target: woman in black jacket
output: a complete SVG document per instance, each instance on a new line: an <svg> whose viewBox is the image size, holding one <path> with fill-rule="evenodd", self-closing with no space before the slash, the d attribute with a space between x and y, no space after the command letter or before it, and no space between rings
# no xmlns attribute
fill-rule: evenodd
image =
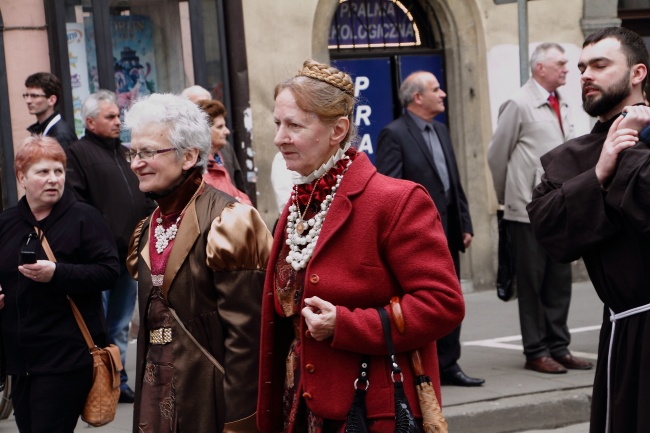
<svg viewBox="0 0 650 433"><path fill-rule="evenodd" d="M96 344L102 348L106 343L105 324L100 293L114 286L119 272L118 257L113 237L101 214L95 208L77 201L72 193L64 191L66 155L55 139L38 136L25 139L16 153L14 166L17 179L25 191L25 196L13 207L0 213L0 286L5 299L0 299L2 332L7 373L13 377L12 398L17 426L22 433L73 432L92 383L92 359L74 317L67 297L72 298L80 310ZM47 239L57 262L49 261L41 245L43 236Z"/></svg>

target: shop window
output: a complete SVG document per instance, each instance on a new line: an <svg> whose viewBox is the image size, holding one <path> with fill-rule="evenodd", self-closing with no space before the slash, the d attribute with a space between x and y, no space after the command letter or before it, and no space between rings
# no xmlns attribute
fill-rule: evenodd
<svg viewBox="0 0 650 433"><path fill-rule="evenodd" d="M194 85L196 73L192 42L192 25L189 1L169 0L110 0L106 3L88 0L65 0L65 11L75 127L79 135L83 135L83 124L80 111L83 101L92 93L104 87L116 92L120 108L124 111L136 98L156 92L180 93L185 87ZM200 0L201 16L196 24L204 42L198 46L206 50L198 53L205 62L200 71L207 79L201 83L210 90L215 98L223 100L223 68L219 43L216 1ZM103 20L97 20L94 14L106 16ZM123 141L128 142L130 137L122 135Z"/></svg>

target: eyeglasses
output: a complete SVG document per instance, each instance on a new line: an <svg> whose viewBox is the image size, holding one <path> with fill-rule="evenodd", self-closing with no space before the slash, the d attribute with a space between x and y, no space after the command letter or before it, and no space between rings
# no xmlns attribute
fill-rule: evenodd
<svg viewBox="0 0 650 433"><path fill-rule="evenodd" d="M145 150L137 151L129 150L126 154L126 158L127 162L131 162L137 157L142 160L147 160L153 158L155 155L165 153L171 151L176 150L176 148L165 148L167 149L151 150Z"/></svg>
<svg viewBox="0 0 650 433"><path fill-rule="evenodd" d="M47 97L47 95L43 94L25 93L21 96L25 99L29 99L27 98L34 99L41 97Z"/></svg>

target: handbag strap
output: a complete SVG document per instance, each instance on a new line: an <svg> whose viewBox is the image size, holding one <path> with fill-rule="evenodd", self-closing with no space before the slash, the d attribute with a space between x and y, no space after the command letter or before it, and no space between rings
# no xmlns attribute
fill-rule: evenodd
<svg viewBox="0 0 650 433"><path fill-rule="evenodd" d="M70 296L66 296L70 304L76 321L80 329L89 350L91 351L96 347L88 329L82 316L76 305ZM56 259L43 231L36 227L33 227L41 240L41 245L49 260L56 263Z"/></svg>
<svg viewBox="0 0 650 433"><path fill-rule="evenodd" d="M391 334L390 321L389 315L384 308L377 308L381 321L384 335L390 358L390 364L392 372L392 377L394 383L403 381L403 375L401 370L396 360L394 347Z"/></svg>
<svg viewBox="0 0 650 433"><path fill-rule="evenodd" d="M355 380L354 385L355 388L358 392L360 390L364 392L368 389L369 385L369 376L370 360L370 356L365 354L361 356L360 370L358 378Z"/></svg>

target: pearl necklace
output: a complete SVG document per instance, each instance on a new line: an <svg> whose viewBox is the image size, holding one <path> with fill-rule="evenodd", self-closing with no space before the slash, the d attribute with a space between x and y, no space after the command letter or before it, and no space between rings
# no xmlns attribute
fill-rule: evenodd
<svg viewBox="0 0 650 433"><path fill-rule="evenodd" d="M305 269L315 249L326 215L335 196L344 174L348 169L352 161L350 161L342 173L337 176L336 184L332 186L331 193L327 195L321 205L321 210L312 218L307 221L304 218L318 183L317 179L304 212L301 215L299 205L297 199L297 186L295 186L292 196L293 203L289 208L286 230L288 237L286 243L290 246L290 251L287 256L286 261L291 264L295 271ZM306 235L303 234L307 227L310 227ZM343 157L349 160L348 156Z"/></svg>
<svg viewBox="0 0 650 433"><path fill-rule="evenodd" d="M178 225L180 221L182 214L181 212L173 224L169 228L165 229L162 226L163 219L159 216L156 220L157 225L154 232L154 236L156 240L155 246L157 254L161 254L171 241L175 238L178 231Z"/></svg>
<svg viewBox="0 0 650 433"><path fill-rule="evenodd" d="M155 227L154 236L156 240L155 246L157 254L162 254L162 253L172 240L174 240L177 234L180 221L188 207L192 202L200 193L203 190L204 182L202 179L201 183L190 199L180 213L176 220L169 228L165 229L162 226L163 219L161 212L156 219L157 226Z"/></svg>

